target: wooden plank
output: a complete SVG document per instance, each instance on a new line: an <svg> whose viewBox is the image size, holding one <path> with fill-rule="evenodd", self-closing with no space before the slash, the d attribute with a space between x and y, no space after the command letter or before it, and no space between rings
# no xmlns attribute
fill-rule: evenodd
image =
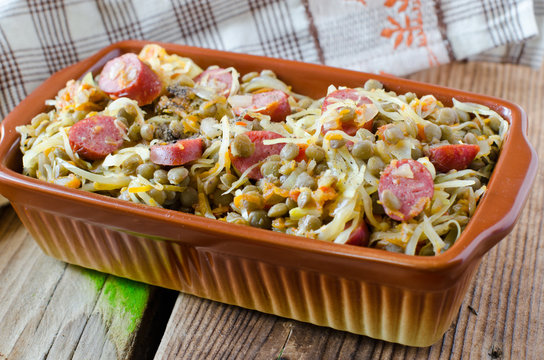
<svg viewBox="0 0 544 360"><path fill-rule="evenodd" d="M152 330L151 324L158 325L149 318L155 315L160 304L153 300L163 291L147 285L70 265L44 255L19 221L11 207L4 207L0 213L0 360L9 359L125 359L131 357L138 348L138 358L149 358L156 349L147 350L146 343L153 347L153 341L146 339ZM138 336L143 331L147 336ZM166 300L166 307L170 306Z"/></svg>
<svg viewBox="0 0 544 360"><path fill-rule="evenodd" d="M544 294L544 250L539 244L543 228L544 183L543 179L544 165L542 159L533 191L516 227L511 234L485 256L466 296L458 316L441 341L429 348L412 348L307 324L218 303L183 294L179 295L170 320L155 358L188 358L271 359L275 358L292 359L376 359L395 358L420 359L467 358L498 359L541 358L544 340L544 310L540 300ZM483 63L454 63L418 73L410 77L419 80L506 98L523 106L530 118L530 138L540 154L544 154L544 145L542 100L544 92L544 72L518 66Z"/></svg>

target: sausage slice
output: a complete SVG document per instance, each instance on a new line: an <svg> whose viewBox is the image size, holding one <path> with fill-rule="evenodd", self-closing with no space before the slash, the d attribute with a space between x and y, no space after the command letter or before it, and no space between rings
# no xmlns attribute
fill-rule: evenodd
<svg viewBox="0 0 544 360"><path fill-rule="evenodd" d="M323 101L322 106L322 112L325 112L330 105L347 99L350 99L354 101L357 107L361 107L365 104L370 104L373 102L365 96L359 94L355 89L347 88L348 89L337 90L327 95ZM345 133L351 136L354 136L359 128L359 127L353 120L348 122L342 123L341 128ZM372 130L373 120L365 122L362 127L368 130ZM323 129L323 134L332 129Z"/></svg>
<svg viewBox="0 0 544 360"><path fill-rule="evenodd" d="M394 220L403 221L407 221L421 213L425 207L430 202L434 192L434 184L432 176L428 169L422 164L417 161L410 159L399 160L393 160L384 170L380 178L378 190L380 200L384 208L387 215Z"/></svg>
<svg viewBox="0 0 544 360"><path fill-rule="evenodd" d="M429 149L429 159L438 171L445 173L451 170L462 170L467 168L474 159L480 150L479 146L474 144L447 144L449 145L444 145L433 147Z"/></svg>
<svg viewBox="0 0 544 360"><path fill-rule="evenodd" d="M272 122L278 122L285 121L286 116L291 115L291 108L288 99L288 95L284 92L280 90L271 90L262 92L251 94L251 104L247 107L237 107L233 109L237 116L241 115L244 110L247 110L270 116ZM252 118L248 115L244 117L249 120Z"/></svg>
<svg viewBox="0 0 544 360"><path fill-rule="evenodd" d="M367 225L365 221L363 220L359 226L353 230L348 239L346 242L346 244L354 245L359 246L368 246L368 245L370 238L370 233Z"/></svg>
<svg viewBox="0 0 544 360"><path fill-rule="evenodd" d="M126 133L126 129L119 124L115 124L115 117L96 115L79 121L70 128L68 136L70 145L73 151L77 153L83 158L89 160L96 160L105 158L109 154L119 149L123 143L123 138Z"/></svg>
<svg viewBox="0 0 544 360"><path fill-rule="evenodd" d="M199 85L209 88L219 95L227 97L231 94L230 93L233 81L233 76L231 72L225 69L221 68L215 68L209 69L209 68L197 76L194 80Z"/></svg>
<svg viewBox="0 0 544 360"><path fill-rule="evenodd" d="M150 104L161 92L162 88L162 84L158 76L144 63L134 54L128 53L113 59L106 63L100 75L98 84L101 89L113 98L127 97L138 102L139 106Z"/></svg>
<svg viewBox="0 0 544 360"><path fill-rule="evenodd" d="M179 140L175 143L163 145L155 145L150 147L150 160L155 164L167 166L178 166L198 159L202 156L203 148L203 142L201 138L197 138L193 139L189 139Z"/></svg>

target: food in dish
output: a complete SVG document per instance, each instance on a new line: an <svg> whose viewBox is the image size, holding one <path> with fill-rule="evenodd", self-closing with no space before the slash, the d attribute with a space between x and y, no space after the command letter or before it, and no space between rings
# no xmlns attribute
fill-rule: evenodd
<svg viewBox="0 0 544 360"><path fill-rule="evenodd" d="M48 105L54 108L35 117L29 125L19 127L24 173L42 180L139 203L192 213L210 218L339 243L344 243L420 255L440 254L454 243L474 212L477 203L483 194L508 129L508 123L497 114L484 106L453 101L453 107L446 107L432 95L398 94L388 91L377 80L369 80L359 88L329 87L323 99L313 99L296 93L269 70L239 75L235 68L210 67L204 71L190 59L167 53L157 45L146 45L139 54L125 54L108 62L96 80L90 73L80 80L71 80Z"/></svg>

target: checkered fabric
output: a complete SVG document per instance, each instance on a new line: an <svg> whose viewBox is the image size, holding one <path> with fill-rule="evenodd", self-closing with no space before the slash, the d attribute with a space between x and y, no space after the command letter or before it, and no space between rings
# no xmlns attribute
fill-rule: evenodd
<svg viewBox="0 0 544 360"><path fill-rule="evenodd" d="M431 66L478 55L480 59L518 63L539 67L542 60L544 44L538 34L537 21L544 21L544 0L535 1L536 18L531 0L269 0L133 0L72 0L56 1L34 0L3 0L0 5L0 116L4 117L16 104L51 74L90 55L110 43L131 38L169 42L298 60L373 72L384 72L401 75Z"/></svg>
<svg viewBox="0 0 544 360"><path fill-rule="evenodd" d="M128 39L141 39L168 42L311 62L371 72L384 72L401 75L457 59L474 58L482 60L518 63L540 68L543 56L544 42L538 35L538 25L544 21L544 0L515 0L153 0L66 0L62 1L32 0L1 0L0 8L0 118L4 117L27 95L54 72L85 58L111 43Z"/></svg>

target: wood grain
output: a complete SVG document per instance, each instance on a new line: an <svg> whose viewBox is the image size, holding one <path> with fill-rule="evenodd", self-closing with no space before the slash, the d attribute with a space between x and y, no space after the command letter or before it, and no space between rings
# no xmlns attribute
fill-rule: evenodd
<svg viewBox="0 0 544 360"><path fill-rule="evenodd" d="M0 213L0 359L123 359L135 356L142 359L147 352L135 342L140 331L150 333L149 324L153 323L146 314L157 312L148 304L160 305L153 301L159 291L147 285L66 264L44 255L24 228L11 208L5 206ZM151 339L145 338L146 344L152 344ZM163 306L169 306L166 300Z"/></svg>
<svg viewBox="0 0 544 360"><path fill-rule="evenodd" d="M486 255L474 279L456 319L441 341L428 348L414 348L372 339L226 305L183 294L179 295L155 359L172 358L197 359L205 358L230 359L272 359L280 357L284 359L457 359L464 358L487 359L540 359L544 350L544 311L541 300L544 294L544 251L540 243L544 229L543 214L544 195L543 172L544 167L541 159L538 174L533 191L513 232ZM427 70L411 76L413 79L501 97L519 104L527 111L530 120L529 135L539 154L543 154L544 146L542 99L544 92L544 72L518 66L484 63L455 63Z"/></svg>

